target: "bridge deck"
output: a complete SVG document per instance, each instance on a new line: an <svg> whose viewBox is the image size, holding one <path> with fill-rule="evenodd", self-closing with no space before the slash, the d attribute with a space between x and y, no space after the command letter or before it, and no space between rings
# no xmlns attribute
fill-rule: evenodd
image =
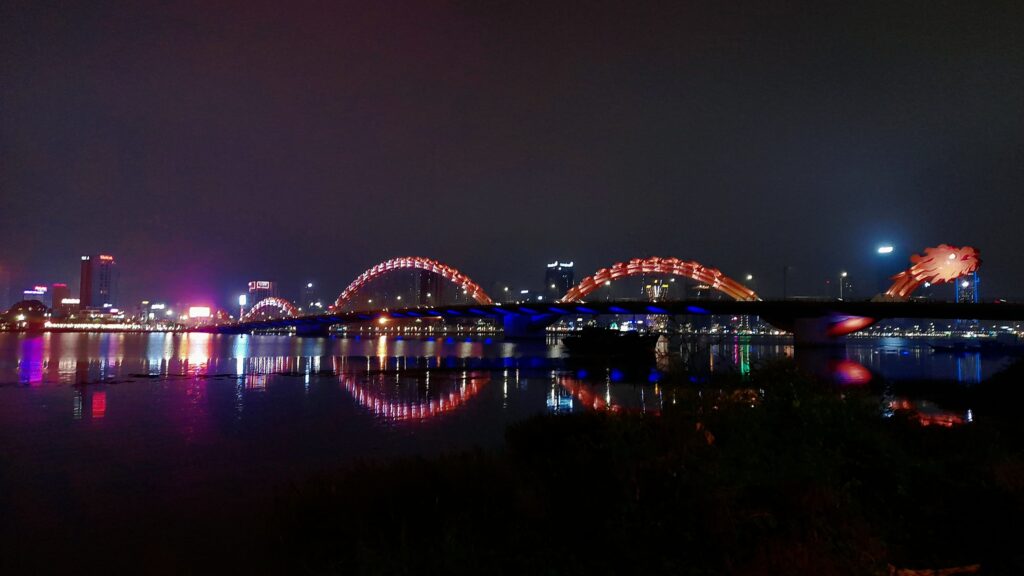
<svg viewBox="0 0 1024 576"><path fill-rule="evenodd" d="M251 321L219 326L216 330L226 332L244 332L292 327L305 328L367 322L383 317L394 319L439 318L453 319L482 318L502 319L507 316L528 317L535 321L551 320L564 316L611 314L638 315L642 314L697 315L715 314L728 315L749 315L784 320L848 315L882 319L904 318L1001 320L1012 321L1024 320L1024 304L992 303L898 302L855 302L795 300L773 301L691 300L687 301L657 302L616 301L600 302L508 304L481 305L477 304L435 307L415 307L336 313Z"/></svg>

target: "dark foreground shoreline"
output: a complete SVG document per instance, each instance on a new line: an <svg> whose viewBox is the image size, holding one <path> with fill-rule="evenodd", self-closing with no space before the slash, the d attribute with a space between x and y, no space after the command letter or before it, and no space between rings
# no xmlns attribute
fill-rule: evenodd
<svg viewBox="0 0 1024 576"><path fill-rule="evenodd" d="M687 399L659 414L597 413L537 417L509 427L504 447L423 458L362 462L274 489L240 486L226 494L217 486L186 501L104 503L104 511L88 511L109 521L89 533L73 533L56 524L48 534L25 533L5 525L0 573L68 573L517 574L886 574L892 569L964 568L982 574L1024 574L1024 423L1018 415L1024 394L1024 368L1019 364L969 392L976 417L972 424L926 427L908 413L880 417L879 389L841 389L805 378L787 363L757 371L752 379L687 390Z"/></svg>

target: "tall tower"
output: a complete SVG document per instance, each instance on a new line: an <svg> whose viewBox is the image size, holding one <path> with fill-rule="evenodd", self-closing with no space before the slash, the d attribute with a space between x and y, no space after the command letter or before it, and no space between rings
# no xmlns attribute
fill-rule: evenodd
<svg viewBox="0 0 1024 576"><path fill-rule="evenodd" d="M570 261L566 263L556 261L547 265L545 276L545 284L543 293L548 300L553 301L558 299L565 295L574 284L574 263Z"/></svg>
<svg viewBox="0 0 1024 576"><path fill-rule="evenodd" d="M117 306L119 272L114 257L106 254L100 254L95 256L81 256L80 292L79 296L81 308L108 308Z"/></svg>
<svg viewBox="0 0 1024 576"><path fill-rule="evenodd" d="M81 262L80 285L79 297L80 301L79 305L83 309L91 308L93 306L92 293L92 286L93 268L91 256L81 256Z"/></svg>
<svg viewBox="0 0 1024 576"><path fill-rule="evenodd" d="M95 304L105 308L117 306L118 286L119 275L114 258L115 257L101 253L97 258L98 264L95 277L94 292L93 299Z"/></svg>
<svg viewBox="0 0 1024 576"><path fill-rule="evenodd" d="M959 303L978 303L979 298L978 287L979 280L977 271L970 275L959 279L954 282L955 290L955 301Z"/></svg>
<svg viewBox="0 0 1024 576"><path fill-rule="evenodd" d="M271 296L277 296L277 287L275 282L269 281L250 281L248 284L248 303L251 306Z"/></svg>

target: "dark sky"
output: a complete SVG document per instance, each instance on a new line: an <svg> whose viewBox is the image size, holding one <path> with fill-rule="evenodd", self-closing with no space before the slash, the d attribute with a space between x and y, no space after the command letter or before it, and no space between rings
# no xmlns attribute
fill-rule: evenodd
<svg viewBox="0 0 1024 576"><path fill-rule="evenodd" d="M973 245L982 252L983 296L1024 296L1020 242L1024 213L1024 2L942 2L558 2L552 1L374 2L11 2L0 2L0 263L16 269L16 283L77 281L78 255L102 250L118 256L126 298L181 298L205 293L226 302L249 279L275 279L292 292L309 277L337 292L360 271L393 255L428 255L456 266L488 288L493 281L541 283L545 261L574 259L582 273L633 256L660 255L699 260L736 277L753 272L763 294L780 293L782 265L792 265L796 292L812 293L842 269L864 276L877 243L890 240L903 255L942 242Z"/></svg>

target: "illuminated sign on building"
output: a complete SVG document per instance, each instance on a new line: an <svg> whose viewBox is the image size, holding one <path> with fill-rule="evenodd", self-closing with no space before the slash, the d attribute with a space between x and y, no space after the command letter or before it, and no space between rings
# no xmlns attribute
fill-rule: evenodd
<svg viewBox="0 0 1024 576"><path fill-rule="evenodd" d="M207 318L211 317L211 308L207 306L193 306L189 308L189 312L188 314L190 318Z"/></svg>

